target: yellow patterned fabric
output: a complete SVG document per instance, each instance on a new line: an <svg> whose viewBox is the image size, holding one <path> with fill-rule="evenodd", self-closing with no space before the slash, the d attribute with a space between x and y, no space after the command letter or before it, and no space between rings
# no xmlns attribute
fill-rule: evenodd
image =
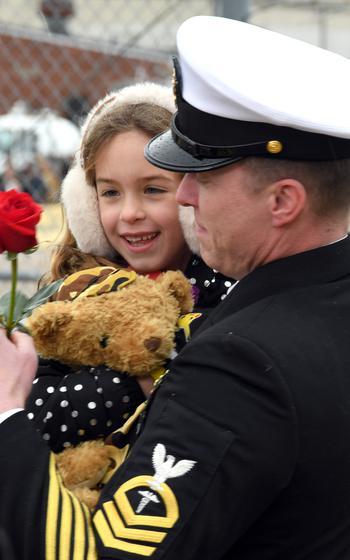
<svg viewBox="0 0 350 560"><path fill-rule="evenodd" d="M66 300L71 301L85 297L89 297L119 290L132 282L136 279L137 275L135 271L106 266L100 266L79 271L72 274L65 278L58 291L55 298L57 300Z"/></svg>

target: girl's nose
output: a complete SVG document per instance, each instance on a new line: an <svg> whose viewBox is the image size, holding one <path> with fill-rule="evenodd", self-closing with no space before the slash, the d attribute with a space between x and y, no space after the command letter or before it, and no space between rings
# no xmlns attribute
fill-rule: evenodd
<svg viewBox="0 0 350 560"><path fill-rule="evenodd" d="M120 214L120 219L126 222L132 223L138 220L141 220L145 218L146 214L144 207L141 201L133 199L125 199L123 203L122 208Z"/></svg>

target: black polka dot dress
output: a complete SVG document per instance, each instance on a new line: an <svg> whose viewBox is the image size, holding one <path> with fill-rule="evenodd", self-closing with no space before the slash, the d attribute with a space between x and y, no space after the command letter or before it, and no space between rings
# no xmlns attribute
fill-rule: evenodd
<svg viewBox="0 0 350 560"><path fill-rule="evenodd" d="M27 417L33 421L52 451L58 452L68 447L90 439L103 438L125 423L127 419L145 399L136 378L124 373L118 372L104 366L72 368L56 361L40 359L37 376L33 383L33 387L26 404ZM195 302L195 310L206 314L222 300L234 282L210 268L197 256L193 256L185 272L191 283ZM179 339L179 347L183 346Z"/></svg>
<svg viewBox="0 0 350 560"><path fill-rule="evenodd" d="M137 381L125 373L116 372L104 366L94 367L82 367L74 371L65 365L55 361L40 359L37 377L33 383L33 388L26 405L28 419L33 420L52 450L57 452L67 447L89 439L104 437L123 424L126 420L145 399Z"/></svg>

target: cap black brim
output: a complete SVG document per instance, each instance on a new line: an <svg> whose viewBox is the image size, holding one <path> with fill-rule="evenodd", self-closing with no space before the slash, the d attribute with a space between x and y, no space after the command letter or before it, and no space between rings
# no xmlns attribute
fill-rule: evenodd
<svg viewBox="0 0 350 560"><path fill-rule="evenodd" d="M213 170L233 163L242 159L242 157L220 158L196 158L178 146L173 139L171 129L154 137L147 145L145 149L145 157L149 162L157 167L176 172L197 172Z"/></svg>

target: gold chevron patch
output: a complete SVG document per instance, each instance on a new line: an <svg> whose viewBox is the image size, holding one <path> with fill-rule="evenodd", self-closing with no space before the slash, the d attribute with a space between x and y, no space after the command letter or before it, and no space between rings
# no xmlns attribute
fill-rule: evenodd
<svg viewBox="0 0 350 560"><path fill-rule="evenodd" d="M115 493L112 500L103 504L103 508L94 515L94 524L101 540L106 547L144 556L151 556L156 549L155 545L161 543L167 535L166 531L160 531L156 529L171 529L179 518L179 510L176 497L168 485L164 482L160 484L157 490L149 491L149 485L152 475L142 475L133 478L124 483ZM159 504L159 509L162 515L146 515L142 513L149 503ZM139 498L136 507L131 504L128 493Z"/></svg>

